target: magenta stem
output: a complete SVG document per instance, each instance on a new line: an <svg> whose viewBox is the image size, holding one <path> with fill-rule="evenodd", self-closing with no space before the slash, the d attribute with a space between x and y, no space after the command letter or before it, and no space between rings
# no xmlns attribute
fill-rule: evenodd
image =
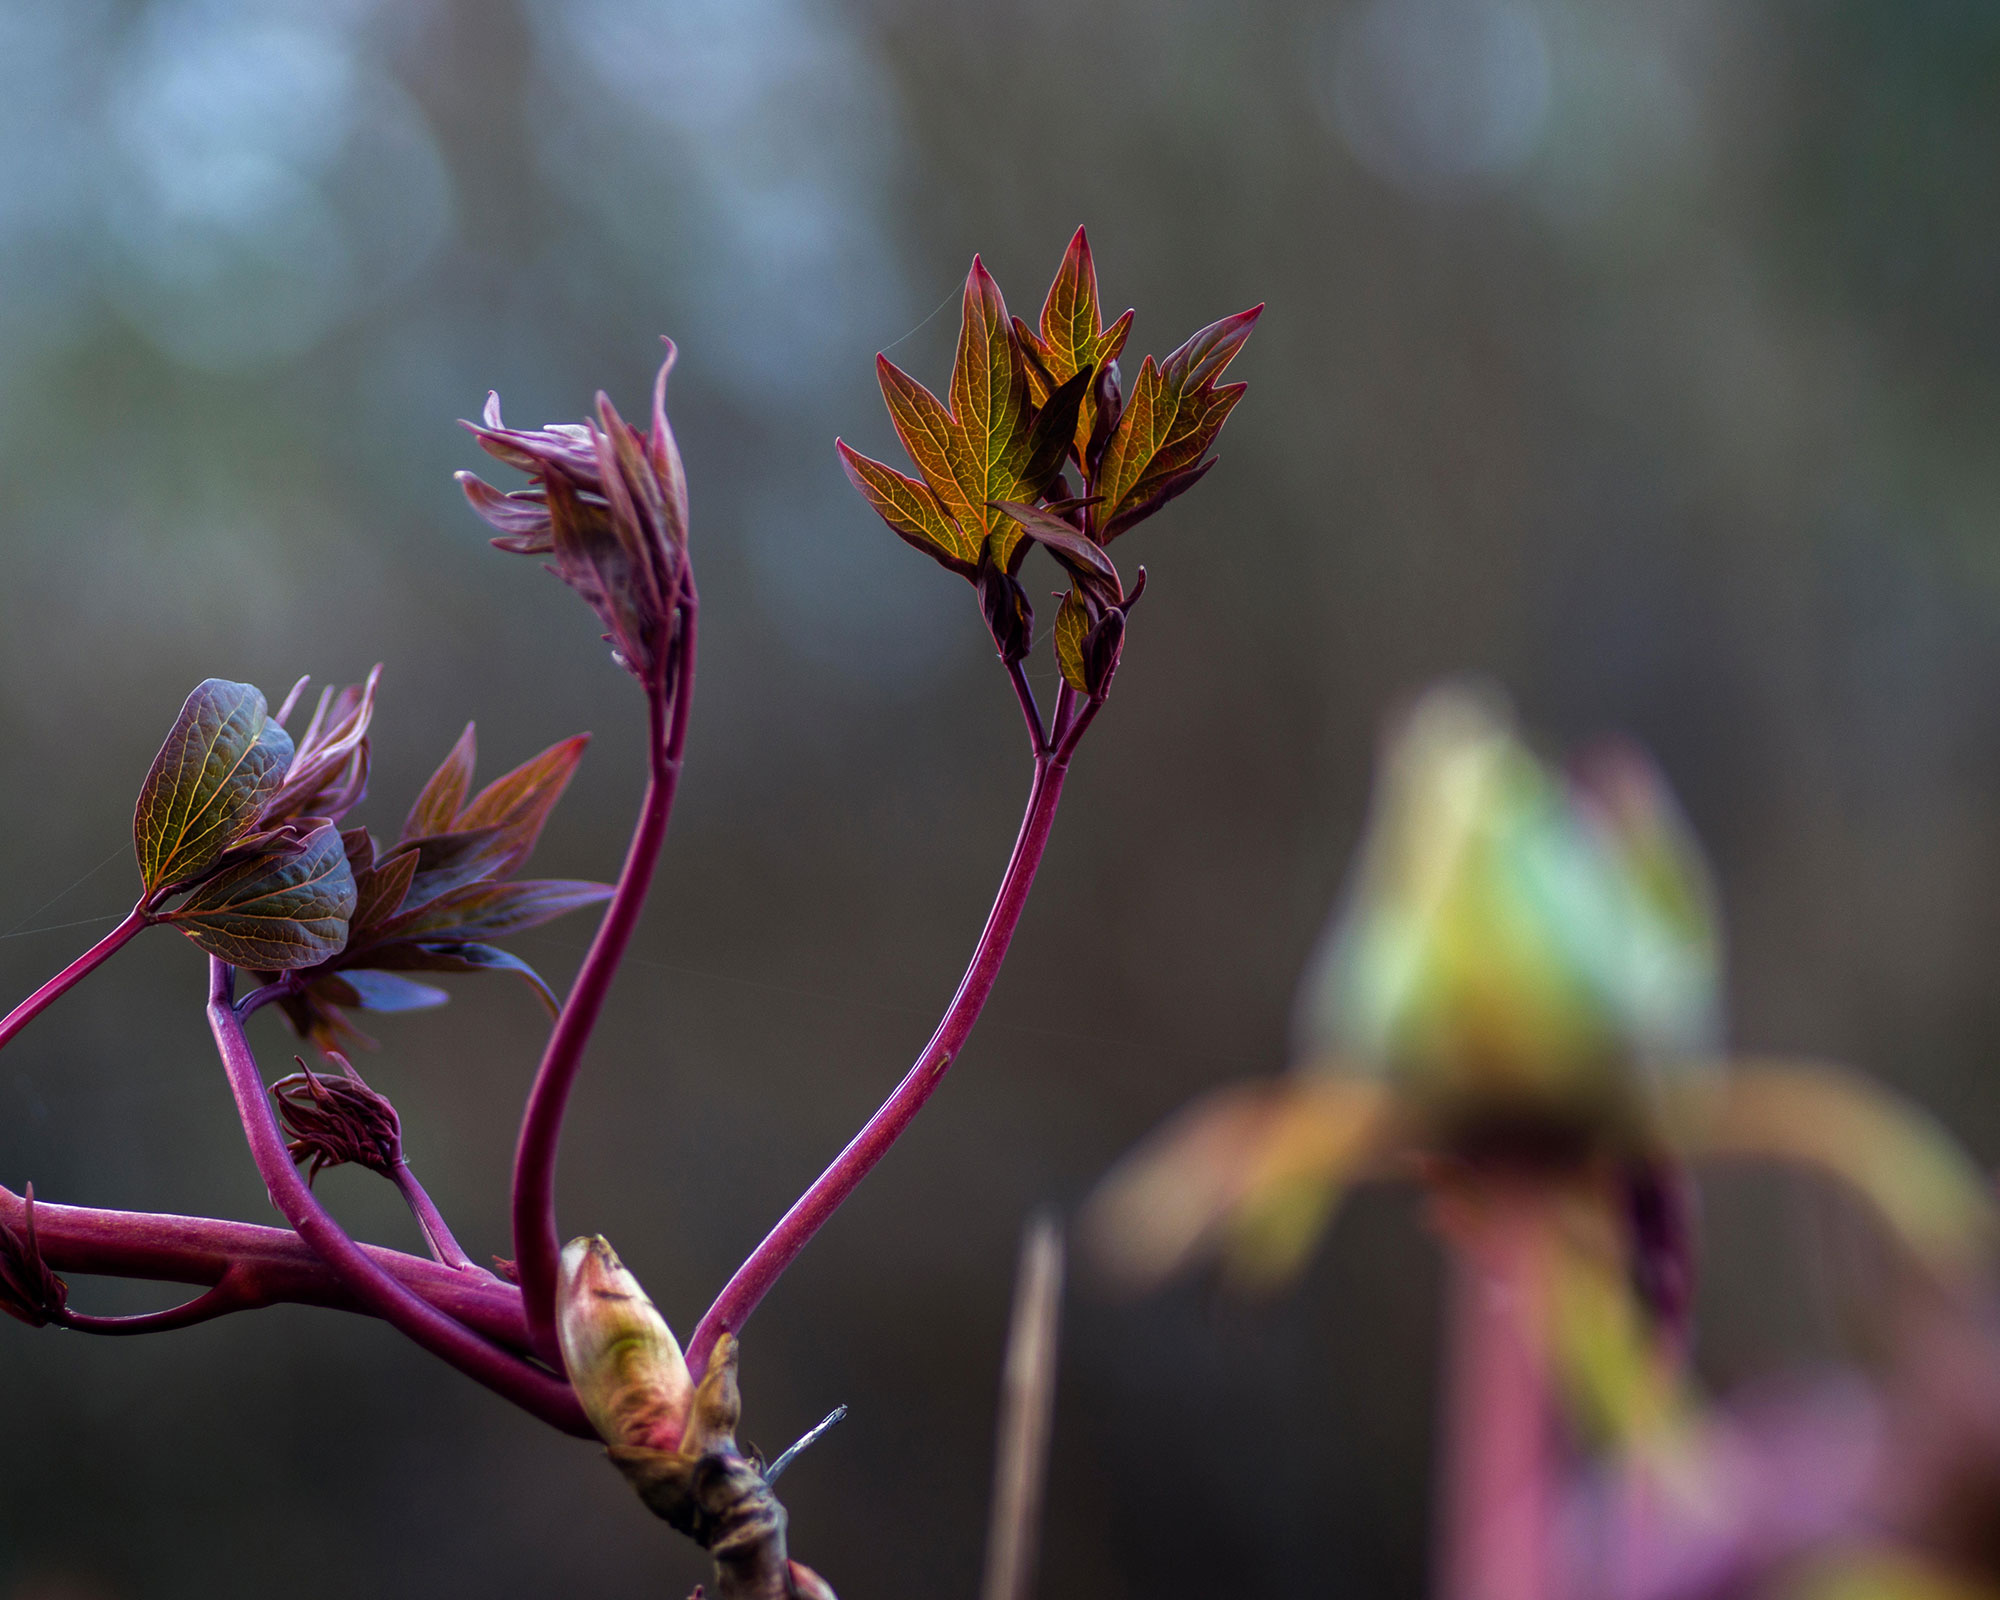
<svg viewBox="0 0 2000 1600"><path fill-rule="evenodd" d="M1008 664L1008 673L1030 736L1033 756L1039 760L1048 754L1050 747L1040 708L1026 674L1024 661L1016 661Z"/></svg>
<svg viewBox="0 0 2000 1600"><path fill-rule="evenodd" d="M99 1316L66 1311L54 1323L70 1330L104 1336L129 1336L184 1328L265 1303L255 1298L254 1290L247 1289L241 1274L227 1273L215 1287L180 1305L155 1312L123 1316Z"/></svg>
<svg viewBox="0 0 2000 1600"><path fill-rule="evenodd" d="M433 1253L442 1264L460 1270L479 1270L455 1238L432 1199L415 1176L406 1160L397 1160L391 1171L392 1180L425 1234Z"/></svg>
<svg viewBox="0 0 2000 1600"><path fill-rule="evenodd" d="M287 1302L373 1315L301 1237L289 1230L230 1220L56 1205L37 1199L34 1206L37 1244L46 1263L56 1271L194 1285L217 1285L234 1275L240 1310ZM527 1338L518 1289L484 1274L463 1273L424 1258L364 1243L360 1250L409 1292L500 1345L525 1352ZM27 1208L22 1198L0 1186L0 1225L24 1234Z"/></svg>
<svg viewBox="0 0 2000 1600"><path fill-rule="evenodd" d="M1445 1482L1444 1594L1450 1600L1548 1600L1556 1591L1552 1540L1559 1476L1555 1419L1547 1357L1549 1218L1536 1196L1497 1195L1449 1252L1452 1275L1446 1395Z"/></svg>
<svg viewBox="0 0 2000 1600"><path fill-rule="evenodd" d="M42 1011L111 956L149 923L149 915L143 900L107 935L39 988L0 1020L0 1048L4 1046Z"/></svg>
<svg viewBox="0 0 2000 1600"><path fill-rule="evenodd" d="M362 1250L320 1204L294 1165L269 1102L267 1089L233 1004L235 970L218 958L211 958L210 1023L254 1161L275 1205L300 1236L344 1283L357 1301L424 1348L552 1426L587 1437L593 1435L568 1384L495 1345L409 1291Z"/></svg>
<svg viewBox="0 0 2000 1600"><path fill-rule="evenodd" d="M690 580L679 615L678 632L662 680L649 686L649 782L618 884L549 1039L526 1103L518 1141L512 1188L512 1232L523 1302L534 1350L553 1365L560 1362L554 1319L560 1244L555 1207L554 1184L562 1121L587 1043L640 916L666 834L681 768L691 702L696 651L696 602Z"/></svg>
<svg viewBox="0 0 2000 1600"><path fill-rule="evenodd" d="M1047 844L1074 740L1054 755L1038 759L1026 811L997 896L965 974L933 1036L901 1082L865 1126L790 1209L733 1275L694 1333L687 1355L697 1383L721 1335L738 1333L774 1283L867 1174L876 1166L930 1098L971 1032L997 978Z"/></svg>

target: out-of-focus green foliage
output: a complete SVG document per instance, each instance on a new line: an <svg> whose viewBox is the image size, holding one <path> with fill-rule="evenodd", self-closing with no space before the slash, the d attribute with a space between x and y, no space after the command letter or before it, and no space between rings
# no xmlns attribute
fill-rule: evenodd
<svg viewBox="0 0 2000 1600"><path fill-rule="evenodd" d="M1487 1110L1513 1115L1629 1114L1642 1065L1686 1061L1712 1052L1717 1032L1719 953L1705 869L1669 797L1640 757L1625 752L1598 769L1616 785L1602 796L1563 782L1518 742L1503 704L1481 688L1453 685L1430 691L1403 722L1384 761L1369 830L1324 955L1306 975L1301 1004L1303 1055L1395 1077L1403 1093L1449 1122Z"/></svg>

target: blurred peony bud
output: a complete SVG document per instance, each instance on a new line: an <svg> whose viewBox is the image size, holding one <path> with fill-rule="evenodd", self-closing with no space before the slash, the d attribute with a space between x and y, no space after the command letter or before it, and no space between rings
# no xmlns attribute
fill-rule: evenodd
<svg viewBox="0 0 2000 1600"><path fill-rule="evenodd" d="M671 1452L678 1447L686 1427L695 1389L680 1347L663 1317L602 1236L573 1239L563 1250L557 1296L558 1337L567 1374L589 1419L607 1444Z"/></svg>
<svg viewBox="0 0 2000 1600"><path fill-rule="evenodd" d="M1484 689L1453 683L1427 693L1401 725L1386 759L1360 861L1302 992L1301 1025L1310 1057L1330 1056L1395 1078L1450 1139L1585 1136L1644 1103L1641 1064L1709 1053L1717 1032L1717 945L1706 873L1668 794L1648 763L1627 751L1600 765L1597 788L1570 788L1518 742L1505 704Z"/></svg>

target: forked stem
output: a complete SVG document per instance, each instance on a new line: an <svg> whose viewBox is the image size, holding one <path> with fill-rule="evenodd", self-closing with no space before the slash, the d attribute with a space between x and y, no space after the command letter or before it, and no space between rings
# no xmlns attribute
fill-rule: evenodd
<svg viewBox="0 0 2000 1600"><path fill-rule="evenodd" d="M458 1270L479 1270L456 1239L436 1205L404 1159L398 1159L390 1171L391 1179L424 1234L433 1254L440 1263Z"/></svg>
<svg viewBox="0 0 2000 1600"><path fill-rule="evenodd" d="M649 782L617 886L547 1044L525 1108L517 1146L512 1192L512 1232L525 1313L534 1350L553 1365L561 1364L553 1318L560 1249L554 1198L554 1182L563 1116L588 1040L638 921L665 838L682 763L695 668L697 604L690 577L685 579L677 634L660 681L649 685Z"/></svg>
<svg viewBox="0 0 2000 1600"><path fill-rule="evenodd" d="M183 1304L153 1312L118 1316L99 1316L66 1310L52 1319L59 1327L100 1336L130 1336L181 1329L262 1304L242 1273L231 1270L213 1287Z"/></svg>
<svg viewBox="0 0 2000 1600"><path fill-rule="evenodd" d="M451 1365L555 1427L587 1438L595 1435L567 1383L495 1345L410 1292L366 1254L321 1205L294 1164L272 1110L266 1087L234 1006L234 968L211 957L210 1024L255 1164L277 1208L360 1304Z"/></svg>

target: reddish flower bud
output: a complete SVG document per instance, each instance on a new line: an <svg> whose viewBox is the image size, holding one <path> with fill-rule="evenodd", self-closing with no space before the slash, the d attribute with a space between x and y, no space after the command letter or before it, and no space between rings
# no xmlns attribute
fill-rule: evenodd
<svg viewBox="0 0 2000 1600"><path fill-rule="evenodd" d="M295 1162L308 1163L308 1182L327 1167L352 1163L389 1178L403 1159L398 1115L389 1101L364 1083L343 1055L329 1051L342 1076L317 1076L296 1056L301 1072L278 1081L271 1088L278 1115L290 1139L288 1149Z"/></svg>

